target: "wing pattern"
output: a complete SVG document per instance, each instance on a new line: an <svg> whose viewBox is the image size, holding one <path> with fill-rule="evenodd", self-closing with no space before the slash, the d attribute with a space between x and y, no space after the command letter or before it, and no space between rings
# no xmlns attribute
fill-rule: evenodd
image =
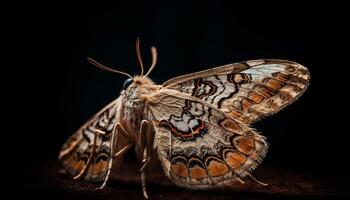
<svg viewBox="0 0 350 200"><path fill-rule="evenodd" d="M107 173L108 165L108 161L111 155L113 147L112 136L115 128L118 103L118 99L109 104L93 117L69 138L63 146L59 156L65 170L71 177L82 178L87 181L95 182L104 180Z"/></svg>
<svg viewBox="0 0 350 200"><path fill-rule="evenodd" d="M301 65L294 62L282 60L254 60L219 67L174 78L164 83L162 89L151 97L149 105L151 118L156 132L154 144L166 175L178 185L189 188L206 188L229 185L238 178L244 177L260 163L267 152L268 146L264 136L260 135L248 126L264 117L277 112L296 100L307 88L309 81L309 74L307 69Z"/></svg>
<svg viewBox="0 0 350 200"><path fill-rule="evenodd" d="M156 133L154 144L166 175L174 182L178 185L189 188L205 188L221 186L234 181L236 176L243 177L260 163L267 150L267 144L262 136L240 122L234 119L222 112L220 110L190 96L182 93L171 91L165 91L153 97L154 99L150 105L150 111L154 120L153 123Z"/></svg>
<svg viewBox="0 0 350 200"><path fill-rule="evenodd" d="M242 122L246 124L250 124L255 122L266 116L270 115L277 112L297 99L307 88L309 81L309 74L306 68L301 65L294 62L282 60L254 60L245 62L232 64L200 72L195 73L172 79L163 84L165 87L189 94L206 102L216 107Z"/></svg>

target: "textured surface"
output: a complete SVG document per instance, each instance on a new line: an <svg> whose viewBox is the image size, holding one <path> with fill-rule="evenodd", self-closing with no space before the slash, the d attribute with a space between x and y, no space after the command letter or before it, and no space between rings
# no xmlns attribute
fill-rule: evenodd
<svg viewBox="0 0 350 200"><path fill-rule="evenodd" d="M347 190L341 187L346 185L346 180L322 177L316 177L292 170L287 170L281 167L276 167L265 165L256 170L256 176L270 185L267 187L260 186L248 180L245 185L236 184L234 188L217 189L202 191L194 191L181 188L176 186L167 179L162 173L161 169L155 168L154 173L148 173L147 185L149 193L151 199L251 199L300 199L332 199L339 196L341 191ZM31 175L23 180L21 183L24 187L25 195L32 196L37 198L78 199L142 199L141 184L139 178L138 170L139 164L132 161L126 161L122 167L120 175L113 174L112 178L105 189L101 191L94 191L96 185L82 182L75 182L58 173L58 163L54 160L41 163L26 175Z"/></svg>
<svg viewBox="0 0 350 200"><path fill-rule="evenodd" d="M218 187L231 184L246 176L258 166L266 154L268 147L265 137L260 135L249 127L250 124L277 112L293 102L306 90L310 77L306 67L291 61L270 59L272 60L254 60L231 64L177 77L166 81L157 93L150 95L149 102L150 113L155 122L155 145L165 173L170 178L179 186L192 189L200 189Z"/></svg>

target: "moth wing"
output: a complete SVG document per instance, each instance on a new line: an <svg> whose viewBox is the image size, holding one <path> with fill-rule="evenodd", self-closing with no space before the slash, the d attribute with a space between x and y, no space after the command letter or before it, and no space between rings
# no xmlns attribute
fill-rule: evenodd
<svg viewBox="0 0 350 200"><path fill-rule="evenodd" d="M149 112L153 119L153 124L155 131L154 147L162 164L165 174L175 183L180 186L188 188L206 188L217 187L229 184L238 177L244 177L251 171L261 162L267 151L268 146L264 138L256 132L239 121L226 114L219 109L201 100L184 93L173 90L161 89L160 91L149 98Z"/></svg>
<svg viewBox="0 0 350 200"><path fill-rule="evenodd" d="M75 177L79 176L87 181L95 182L104 180L108 170L108 162L113 152L112 152L114 143L112 135L114 134L117 121L117 111L120 104L120 98L117 99L109 104L91 118L68 139L63 146L59 154L59 160L62 162L63 168L71 177Z"/></svg>
<svg viewBox="0 0 350 200"><path fill-rule="evenodd" d="M267 59L269 60L254 60L231 64L177 77L164 82L163 87L176 90L190 95L200 99L218 108L229 115L246 124L251 124L266 116L273 114L277 112L293 102L305 91L309 83L310 76L307 68L295 62L283 60Z"/></svg>

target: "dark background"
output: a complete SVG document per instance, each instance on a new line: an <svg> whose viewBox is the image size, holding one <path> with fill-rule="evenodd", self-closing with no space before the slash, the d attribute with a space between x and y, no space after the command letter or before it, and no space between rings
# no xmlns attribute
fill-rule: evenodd
<svg viewBox="0 0 350 200"><path fill-rule="evenodd" d="M23 164L15 165L22 170L31 170L47 160L56 160L60 147L71 134L91 116L109 102L118 96L125 78L100 70L87 63L86 56L92 57L108 66L133 74L139 74L135 52L135 39L140 36L145 66L150 66L150 46L155 45L158 49L159 57L157 66L150 76L155 82L159 84L172 77L234 62L263 58L274 58L292 60L303 64L310 70L311 80L309 88L299 100L282 111L254 125L260 131L268 138L270 149L264 162L267 165L276 165L301 171L316 177L344 178L349 175L348 137L346 113L348 109L348 87L347 70L349 66L349 46L348 15L344 5L324 3L307 4L293 1L269 2L271 3L246 1L239 3L216 1L185 1L184 3L142 2L131 1L85 2L70 3L55 2L45 3L20 3L12 5L9 12L6 16L9 36L5 38L8 49L14 79L5 84L10 97L14 97L15 106L11 109L9 117L12 121L10 137L16 139L16 147L10 150L23 156L14 159Z"/></svg>

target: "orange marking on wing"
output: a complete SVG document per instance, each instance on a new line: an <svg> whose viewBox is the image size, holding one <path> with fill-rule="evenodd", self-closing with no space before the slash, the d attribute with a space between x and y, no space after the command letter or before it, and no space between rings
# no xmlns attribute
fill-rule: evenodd
<svg viewBox="0 0 350 200"><path fill-rule="evenodd" d="M76 170L81 171L85 165L85 162L81 160L75 164L73 168Z"/></svg>
<svg viewBox="0 0 350 200"><path fill-rule="evenodd" d="M194 166L190 168L190 174L191 178L200 179L202 179L206 177L207 175L206 170L201 167L197 165L194 165Z"/></svg>
<svg viewBox="0 0 350 200"><path fill-rule="evenodd" d="M239 167L240 166L245 163L246 159L246 156L238 152L234 151L229 151L231 152L226 153L225 160L228 165L233 169L235 169Z"/></svg>
<svg viewBox="0 0 350 200"><path fill-rule="evenodd" d="M94 173L99 174L107 169L108 163L107 161L101 160L101 161L95 164L94 169Z"/></svg>
<svg viewBox="0 0 350 200"><path fill-rule="evenodd" d="M184 178L187 177L188 177L188 172L187 168L185 164L181 163L178 162L178 163L171 165L171 171L176 175Z"/></svg>
<svg viewBox="0 0 350 200"><path fill-rule="evenodd" d="M91 176L94 172L94 167L95 167L91 162L87 169L85 174L90 174Z"/></svg>
<svg viewBox="0 0 350 200"><path fill-rule="evenodd" d="M235 118L237 118L241 116L243 114L241 113L236 111L232 111L228 114L231 116Z"/></svg>
<svg viewBox="0 0 350 200"><path fill-rule="evenodd" d="M227 119L227 118L219 122L221 126L233 132L241 132L241 128L238 123L231 119Z"/></svg>
<svg viewBox="0 0 350 200"><path fill-rule="evenodd" d="M271 88L275 89L273 90L278 90L284 86L285 84L286 83L277 80L271 79L269 79L266 84L268 86Z"/></svg>
<svg viewBox="0 0 350 200"><path fill-rule="evenodd" d="M247 155L251 154L254 150L255 148L255 144L254 139L243 136L238 136L234 138L233 139L233 143L236 148L240 151Z"/></svg>
<svg viewBox="0 0 350 200"><path fill-rule="evenodd" d="M250 107L251 107L252 103L246 99L244 99L240 102L242 103L242 108L243 112L247 112Z"/></svg>
<svg viewBox="0 0 350 200"><path fill-rule="evenodd" d="M226 164L222 162L220 162L217 160L209 160L209 162L207 164L207 168L210 175L214 177L221 176L227 173L229 169L228 168Z"/></svg>
<svg viewBox="0 0 350 200"><path fill-rule="evenodd" d="M256 92L252 91L250 93L249 91L248 98L253 101L254 101L254 103L258 104L262 102L265 98L261 95Z"/></svg>
<svg viewBox="0 0 350 200"><path fill-rule="evenodd" d="M72 156L70 156L70 157L66 159L65 164L70 168L76 171L81 171L83 168L85 164L86 163L82 160L76 161L74 157Z"/></svg>
<svg viewBox="0 0 350 200"><path fill-rule="evenodd" d="M278 91L273 91L272 88L268 88L261 86L257 86L256 89L259 93L268 98L276 94L277 92Z"/></svg>
<svg viewBox="0 0 350 200"><path fill-rule="evenodd" d="M278 72L274 73L273 72L272 76L277 79L281 81L285 82L289 80L290 75Z"/></svg>

